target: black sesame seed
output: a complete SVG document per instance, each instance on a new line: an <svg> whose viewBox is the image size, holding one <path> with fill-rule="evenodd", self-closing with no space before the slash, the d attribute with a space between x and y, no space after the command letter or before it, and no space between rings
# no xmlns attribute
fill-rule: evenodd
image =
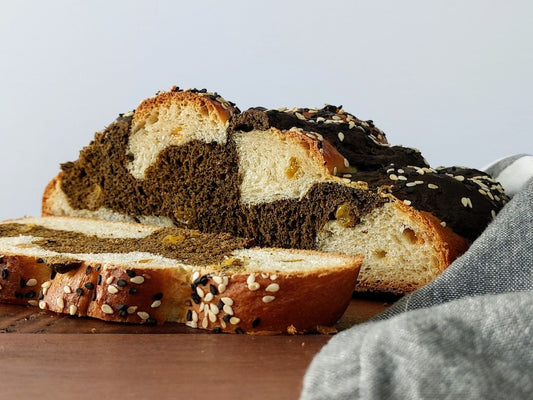
<svg viewBox="0 0 533 400"><path fill-rule="evenodd" d="M235 329L235 333L238 334L244 334L245 332L239 327Z"/></svg>
<svg viewBox="0 0 533 400"><path fill-rule="evenodd" d="M34 298L36 296L36 292L32 290L30 291L28 291L24 296L27 298Z"/></svg>
<svg viewBox="0 0 533 400"><path fill-rule="evenodd" d="M152 318L148 318L146 321L146 323L150 325L154 325L158 323L157 322L156 320Z"/></svg>
<svg viewBox="0 0 533 400"><path fill-rule="evenodd" d="M116 309L120 311L121 310L127 310L128 307L124 304L118 304L116 307Z"/></svg>
<svg viewBox="0 0 533 400"><path fill-rule="evenodd" d="M92 269L92 268L91 266L87 266L85 273L87 275L89 275L91 273Z"/></svg>
<svg viewBox="0 0 533 400"><path fill-rule="evenodd" d="M259 325L261 321L260 318L254 318L252 322L252 327L255 328Z"/></svg>
<svg viewBox="0 0 533 400"><path fill-rule="evenodd" d="M209 276L205 275L198 278L193 282L195 285L199 285L200 284L204 286L208 283L208 277Z"/></svg>
<svg viewBox="0 0 533 400"><path fill-rule="evenodd" d="M97 296L97 292L95 291L93 291L92 296L92 301L95 301Z"/></svg>
<svg viewBox="0 0 533 400"><path fill-rule="evenodd" d="M78 288L76 289L76 293L78 296L82 296L84 294L84 290L82 288Z"/></svg>
<svg viewBox="0 0 533 400"><path fill-rule="evenodd" d="M157 293L155 294L154 294L152 298L154 301L161 300L163 296L163 293Z"/></svg>
<svg viewBox="0 0 533 400"><path fill-rule="evenodd" d="M102 275L99 274L97 280L97 284L100 285L101 285L102 281Z"/></svg>
<svg viewBox="0 0 533 400"><path fill-rule="evenodd" d="M221 327L216 327L211 331L214 333L219 334L217 333L222 333L222 331Z"/></svg>
<svg viewBox="0 0 533 400"><path fill-rule="evenodd" d="M57 272L53 269L52 269L50 277L51 281L52 280L56 277Z"/></svg>
<svg viewBox="0 0 533 400"><path fill-rule="evenodd" d="M217 305L218 309L221 310L222 310L225 304L224 304L222 300L219 300L218 304Z"/></svg>
<svg viewBox="0 0 533 400"><path fill-rule="evenodd" d="M210 292L214 295L218 295L219 293L218 289L217 288L217 287L212 284L210 284L209 289L210 287Z"/></svg>
<svg viewBox="0 0 533 400"><path fill-rule="evenodd" d="M101 270L101 265L99 265L94 269L98 272Z"/></svg>
<svg viewBox="0 0 533 400"><path fill-rule="evenodd" d="M122 317L127 317L128 315L128 313L126 309L123 309L119 311L119 316Z"/></svg>
<svg viewBox="0 0 533 400"><path fill-rule="evenodd" d="M1 265L4 261L4 255L0 255L0 263Z"/></svg>
<svg viewBox="0 0 533 400"><path fill-rule="evenodd" d="M118 286L123 287L127 286L127 281L123 279L119 279L117 282L117 284Z"/></svg>
<svg viewBox="0 0 533 400"><path fill-rule="evenodd" d="M192 293L191 296L191 297L195 304L200 304L201 300L200 296L196 293Z"/></svg>
<svg viewBox="0 0 533 400"><path fill-rule="evenodd" d="M228 322L227 323L230 321L231 317L231 315L227 314L223 317L224 322Z"/></svg>
<svg viewBox="0 0 533 400"><path fill-rule="evenodd" d="M26 285L26 281L22 278L20 278L19 282L19 286L22 288L24 288Z"/></svg>
<svg viewBox="0 0 533 400"><path fill-rule="evenodd" d="M94 288L94 284L92 282L88 282L84 284L84 287L88 289L89 290L93 290Z"/></svg>
<svg viewBox="0 0 533 400"><path fill-rule="evenodd" d="M131 278L135 277L136 275L135 271L128 269L127 271L126 269L126 274Z"/></svg>
<svg viewBox="0 0 533 400"><path fill-rule="evenodd" d="M186 320L189 321L193 320L192 319L192 310L189 309L187 312L186 316Z"/></svg>
<svg viewBox="0 0 533 400"><path fill-rule="evenodd" d="M9 274L9 272L7 268L5 269L3 269L1 273L1 277L4 281L5 280L8 278Z"/></svg>
<svg viewBox="0 0 533 400"><path fill-rule="evenodd" d="M129 288L129 291L128 291L130 295L133 295L137 293L137 289L133 287Z"/></svg>
<svg viewBox="0 0 533 400"><path fill-rule="evenodd" d="M21 299L23 298L23 294L19 292L15 291L14 296L16 297L14 298Z"/></svg>
<svg viewBox="0 0 533 400"><path fill-rule="evenodd" d="M38 297L38 300L43 300L44 298L44 294L42 290L41 290Z"/></svg>

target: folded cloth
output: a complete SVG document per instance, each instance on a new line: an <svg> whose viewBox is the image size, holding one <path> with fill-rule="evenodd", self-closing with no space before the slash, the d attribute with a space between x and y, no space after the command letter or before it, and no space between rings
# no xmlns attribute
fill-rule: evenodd
<svg viewBox="0 0 533 400"><path fill-rule="evenodd" d="M370 322L358 325L333 337L313 360L304 379L301 400L318 399L532 399L533 393L533 178L525 182L512 182L518 192L474 243L468 251L431 283L403 298ZM506 158L492 165L492 174L498 176L508 168L516 168L516 163L524 154L510 162ZM528 171L521 171L523 177L528 178Z"/></svg>

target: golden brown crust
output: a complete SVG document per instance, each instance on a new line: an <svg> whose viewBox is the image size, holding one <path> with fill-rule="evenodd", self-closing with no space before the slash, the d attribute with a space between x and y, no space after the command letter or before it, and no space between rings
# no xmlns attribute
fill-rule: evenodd
<svg viewBox="0 0 533 400"><path fill-rule="evenodd" d="M52 208L56 201L55 196L60 190L60 185L62 172L59 172L46 186L42 197L41 212L43 216L47 216L54 215Z"/></svg>

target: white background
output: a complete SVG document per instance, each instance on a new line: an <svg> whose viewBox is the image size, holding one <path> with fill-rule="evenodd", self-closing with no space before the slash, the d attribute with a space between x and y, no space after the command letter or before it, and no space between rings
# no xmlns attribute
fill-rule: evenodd
<svg viewBox="0 0 533 400"><path fill-rule="evenodd" d="M325 103L341 105L361 119L371 119L385 131L390 142L419 148L431 165L464 165L479 168L498 158L515 153L533 153L533 2L529 1L264 1L102 1L1 1L0 14L0 219L40 214L40 197L47 182L59 171L60 162L76 160L79 150L120 113L133 109L141 100L173 85L215 90L244 110L252 106L321 106Z"/></svg>

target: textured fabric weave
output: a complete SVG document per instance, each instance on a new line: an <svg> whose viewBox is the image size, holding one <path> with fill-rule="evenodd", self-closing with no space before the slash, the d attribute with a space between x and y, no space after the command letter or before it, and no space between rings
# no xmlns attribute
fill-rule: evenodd
<svg viewBox="0 0 533 400"><path fill-rule="evenodd" d="M458 259L433 282L405 297L370 322L358 325L333 337L314 359L305 376L301 399L533 399L533 179L518 184L519 191L463 256ZM507 168L516 164L522 155L511 160L505 159L491 166L491 173L498 175ZM531 176L531 171L524 171L523 177Z"/></svg>

